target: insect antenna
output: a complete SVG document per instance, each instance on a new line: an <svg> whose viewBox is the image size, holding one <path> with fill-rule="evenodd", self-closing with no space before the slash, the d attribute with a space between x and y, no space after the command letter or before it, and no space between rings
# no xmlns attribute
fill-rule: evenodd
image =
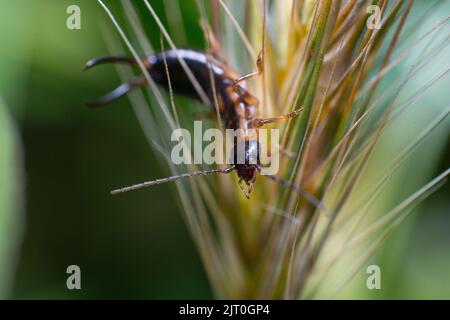
<svg viewBox="0 0 450 320"><path fill-rule="evenodd" d="M265 177L284 187L288 188L297 193L301 196L305 198L306 200L319 209L323 210L327 216L331 217L332 215L332 211L325 206L324 206L322 202L315 197L315 196L301 188L294 185L283 179L273 175L262 175Z"/></svg>
<svg viewBox="0 0 450 320"><path fill-rule="evenodd" d="M270 204L264 203L259 204L260 207L266 209L269 213L280 216L288 220L292 223L297 225L300 224L300 220L292 214L284 210L278 208Z"/></svg>
<svg viewBox="0 0 450 320"><path fill-rule="evenodd" d="M116 189L111 191L111 194L117 194L135 190L152 186L162 184L179 180L185 178L197 176L204 176L214 174L227 174L233 171L236 167L232 166L224 169L218 169L199 171L177 175L159 179L152 180L129 186Z"/></svg>

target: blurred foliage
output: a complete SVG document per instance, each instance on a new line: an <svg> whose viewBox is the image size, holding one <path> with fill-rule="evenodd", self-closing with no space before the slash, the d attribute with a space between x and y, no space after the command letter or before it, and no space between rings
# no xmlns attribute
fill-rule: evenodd
<svg viewBox="0 0 450 320"><path fill-rule="evenodd" d="M4 104L0 106L0 286L5 285L4 276L11 266L4 252L15 241L22 246L17 254L19 258L14 278L10 278L13 288L7 298L209 298L211 294L202 266L171 194L169 185L114 197L109 196L109 190L117 185L161 176L160 169L146 142L126 101L122 100L103 110L88 110L83 105L83 101L108 91L119 83L119 79L113 68L103 67L85 74L81 72L82 65L90 58L107 54L103 31L114 33L107 18L95 1L55 0L0 0L0 92L20 128L24 154L26 181L26 223L24 237L20 242L20 216L10 191L17 189L21 179L13 171L21 162L14 154L21 145L14 135L14 128ZM364 287L366 275L364 269L341 297L400 298L450 298L450 242L449 189L447 185L425 202L413 219L409 219L370 262L382 266L382 291L370 292ZM402 174L422 175L417 183L448 167L449 159L448 125L433 135L426 145L420 147L405 167ZM182 1L182 10L188 41L182 45L202 48L203 35L197 24L198 15L192 1ZM66 266L78 264L82 271L82 291L66 290ZM68 30L65 25L67 5L78 4L82 12L82 30ZM139 12L147 23L145 27L155 47L159 47L159 33L144 6L139 5ZM410 126L416 125L417 117L401 125L384 141L383 146L395 149L395 139ZM154 0L155 8L166 24L162 0ZM116 12L120 12L120 1L106 1ZM448 90L448 78L440 90ZM14 223L19 223L19 230L14 228ZM397 183L402 184L400 172ZM439 154L445 154L439 162ZM432 158L423 155L434 154Z"/></svg>
<svg viewBox="0 0 450 320"><path fill-rule="evenodd" d="M0 40L9 46L0 46L0 89L21 127L21 136L24 144L27 181L26 218L26 232L21 250L11 297L22 298L203 298L211 296L202 268L185 227L169 192L171 186L165 186L150 193L143 191L112 198L108 190L121 183L159 176L157 163L153 157L130 109L123 100L104 110L88 110L82 102L116 87L120 80L112 68L102 68L86 74L81 72L83 64L92 57L108 54L102 33L102 26L110 27L103 12L94 1L19 1L0 1L0 28L10 32L0 32ZM66 267L71 264L78 264L82 271L82 290L78 292L66 290ZM80 4L82 15L82 30L68 30L65 25L67 16L66 9L69 4ZM7 126L1 126L2 138L8 138L3 133ZM13 181L9 176L2 174L2 178ZM7 270L2 262L0 269Z"/></svg>
<svg viewBox="0 0 450 320"><path fill-rule="evenodd" d="M3 101L0 96L0 144L1 148L0 157L0 298L7 297L7 293L11 289L18 248L22 232L22 205L23 201L21 192L22 186L22 161L19 147L20 145L15 127L7 109Z"/></svg>

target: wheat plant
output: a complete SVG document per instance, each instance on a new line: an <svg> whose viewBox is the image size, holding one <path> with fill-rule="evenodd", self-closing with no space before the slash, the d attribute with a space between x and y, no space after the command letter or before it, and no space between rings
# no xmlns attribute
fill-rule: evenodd
<svg viewBox="0 0 450 320"><path fill-rule="evenodd" d="M405 97L403 88L433 61L433 56L447 47L450 34L440 36L448 26L448 17L439 21L423 35L414 33L415 21L408 20L413 1L251 0L189 1L195 8L204 35L205 51L216 41L220 44L221 53L231 67L241 74L254 70L258 51L263 50L264 74L248 83L249 88L260 100L260 117L270 117L287 113L301 105L304 110L300 117L275 126L281 129L281 149L285 150L278 176L319 200L314 202L291 189L258 176L250 201L240 192L235 175L200 177L179 181L173 184L187 226L198 249L216 298L244 298L285 299L334 297L367 261L385 239L419 202L443 183L450 171L447 170L416 191L385 210L373 210L389 179L411 154L448 116L450 104L424 129L416 130L408 143L387 162L370 167L370 179L365 178L372 155L385 131L398 117L406 114L417 99L436 83L448 79L448 66L441 66L439 72L429 77L425 85L411 95ZM112 38L110 30L105 33L113 53L122 51L136 58L166 49L186 46L190 28L184 27L182 4L178 1L163 1L166 17L156 13L153 1L144 0L145 10L139 16L135 2L123 0L121 10L112 14L106 1L98 1L123 41ZM132 107L152 150L159 155L167 174L177 174L197 170L199 166L175 166L170 160L170 132L177 127L191 128L194 118L192 110L206 110L204 104L181 98L156 86L141 64L139 71L147 76L148 88L128 94ZM407 71L392 76L392 71L423 43L425 48L414 59ZM157 46L151 44L144 27L146 20L156 23L161 38ZM372 21L370 6L380 9L380 22ZM129 70L120 68L119 72L123 80L130 79ZM220 127L220 122L207 120L205 126ZM430 3L428 13L437 7L438 3ZM121 26L117 15L124 19Z"/></svg>

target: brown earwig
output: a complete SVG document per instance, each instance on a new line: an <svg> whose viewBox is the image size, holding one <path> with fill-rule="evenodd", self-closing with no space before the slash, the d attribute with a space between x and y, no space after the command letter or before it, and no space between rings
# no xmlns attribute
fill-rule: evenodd
<svg viewBox="0 0 450 320"><path fill-rule="evenodd" d="M257 71L239 77L228 65L215 57L202 52L188 49L178 49L177 52L170 50L146 57L142 61L152 79L161 86L168 88L167 74L169 74L171 87L175 93L182 94L200 100L200 97L180 64L180 59L183 59L208 97L210 101L215 101L214 93L216 94L219 114L226 129L241 129L244 134L242 138L245 142L244 163L238 163L235 156L233 164L227 168L193 172L145 182L111 191L115 194L173 181L188 177L215 174L227 174L235 170L239 178L239 184L246 197L249 198L257 173L261 171L260 154L260 146L257 138L258 128L267 124L289 119L300 114L302 107L288 114L271 118L257 118L259 100L240 83L260 74L263 70L262 53L258 54ZM98 107L106 104L145 84L145 76L141 76L121 85L111 92L97 100L86 102L89 107ZM136 66L136 62L133 58L111 56L92 59L86 63L85 70L100 64L111 63L123 63ZM309 201L319 207L321 206L320 202L312 195L278 177L266 175L270 179L302 195ZM242 182L248 186L246 190ZM211 71L213 76L211 82Z"/></svg>

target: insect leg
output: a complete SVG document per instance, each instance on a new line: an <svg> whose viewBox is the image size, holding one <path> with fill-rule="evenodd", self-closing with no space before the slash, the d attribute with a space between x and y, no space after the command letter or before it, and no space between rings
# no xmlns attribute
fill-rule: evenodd
<svg viewBox="0 0 450 320"><path fill-rule="evenodd" d="M216 120L217 118L216 114L212 111L207 111L209 112L199 112L195 114L194 119L197 120Z"/></svg>
<svg viewBox="0 0 450 320"><path fill-rule="evenodd" d="M288 120L295 117L303 111L303 108L300 108L296 110L287 114L275 117L269 118L257 118L251 121L251 125L258 128L271 123Z"/></svg>
<svg viewBox="0 0 450 320"><path fill-rule="evenodd" d="M274 145L274 146L280 153L280 154L285 156L289 158L294 158L296 154L293 152L283 148L278 144Z"/></svg>
<svg viewBox="0 0 450 320"><path fill-rule="evenodd" d="M233 82L233 90L239 93L240 91L238 87L239 83L248 80L257 76L263 73L264 68L263 57L263 51L261 50L258 55L257 61L256 63L257 69L258 70L241 76Z"/></svg>
<svg viewBox="0 0 450 320"><path fill-rule="evenodd" d="M203 30L206 36L207 41L209 45L207 52L211 54L214 58L224 63L226 62L226 60L223 55L223 50L220 43L213 32L205 21L205 20L202 19L200 23Z"/></svg>
<svg viewBox="0 0 450 320"><path fill-rule="evenodd" d="M322 210L328 217L332 217L334 213L333 211L328 208L318 199L312 194L301 188L297 186L292 184L285 180L279 177L272 175L262 175L265 177L273 181L278 184L287 188L295 192L317 208Z"/></svg>

